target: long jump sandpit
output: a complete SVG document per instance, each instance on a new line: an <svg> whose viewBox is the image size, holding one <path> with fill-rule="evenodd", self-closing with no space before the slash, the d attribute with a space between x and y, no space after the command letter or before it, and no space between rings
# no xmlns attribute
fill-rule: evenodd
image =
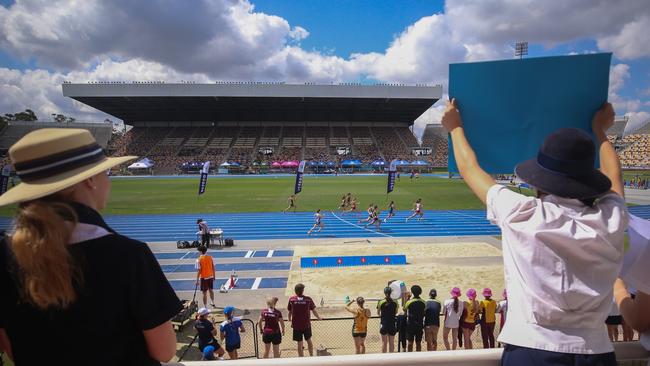
<svg viewBox="0 0 650 366"><path fill-rule="evenodd" d="M451 287L460 287L464 294L468 288L475 288L479 293L485 287L490 287L498 298L504 286L501 250L494 244L495 240L489 242L467 238L462 240L428 243L421 240L414 244L404 239L391 243L356 241L352 243L327 245L307 246L294 246L294 258L288 279L285 296L292 295L294 284L305 283L307 292L320 305L336 313L335 308L341 308L343 300L347 297L351 299L362 296L368 299L376 299L382 297L384 287L392 280L403 280L408 288L413 284L421 285L426 295L431 288L437 289L439 300L447 299ZM299 258L356 255L393 255L406 254L407 265L377 265L319 268L301 268Z"/></svg>

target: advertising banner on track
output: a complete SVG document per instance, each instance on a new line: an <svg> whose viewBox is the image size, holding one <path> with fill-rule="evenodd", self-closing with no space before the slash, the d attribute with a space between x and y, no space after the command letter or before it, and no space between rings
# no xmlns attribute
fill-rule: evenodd
<svg viewBox="0 0 650 366"><path fill-rule="evenodd" d="M0 195L4 194L7 191L11 172L11 166L9 165L5 165L2 169L2 173L0 177Z"/></svg>
<svg viewBox="0 0 650 366"><path fill-rule="evenodd" d="M199 186L199 190L198 194L200 195L204 193L206 189L209 170L210 166L210 162L206 161L203 165L201 172Z"/></svg>
<svg viewBox="0 0 650 366"><path fill-rule="evenodd" d="M301 192L303 183L303 178L304 170L306 163L304 160L300 162L297 172L294 190L294 194L297 194Z"/></svg>
<svg viewBox="0 0 650 366"><path fill-rule="evenodd" d="M396 168L398 159L393 159L390 164L388 174L387 190L387 194L392 192L394 189L396 173Z"/></svg>

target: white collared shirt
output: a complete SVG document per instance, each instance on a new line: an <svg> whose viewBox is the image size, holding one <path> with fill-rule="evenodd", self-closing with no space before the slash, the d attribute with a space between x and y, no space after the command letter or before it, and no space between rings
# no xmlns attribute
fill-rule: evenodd
<svg viewBox="0 0 650 366"><path fill-rule="evenodd" d="M628 218L624 199L615 193L605 194L593 207L589 207L577 200L548 195L542 198L528 197L511 191L503 186L495 185L487 193L487 218L501 228L505 278L508 295L508 319L498 339L502 343L556 352L580 354L596 354L612 352L613 348L607 336L605 321L610 311L613 292L613 284L619 272L623 256L623 240Z"/></svg>

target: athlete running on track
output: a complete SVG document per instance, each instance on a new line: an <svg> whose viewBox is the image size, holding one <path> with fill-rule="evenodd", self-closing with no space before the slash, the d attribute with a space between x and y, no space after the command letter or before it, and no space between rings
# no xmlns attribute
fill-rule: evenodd
<svg viewBox="0 0 650 366"><path fill-rule="evenodd" d="M294 213L296 212L296 207L295 202L296 198L295 194L293 194L288 197L288 207L283 210L283 214L284 213L292 208Z"/></svg>
<svg viewBox="0 0 650 366"><path fill-rule="evenodd" d="M324 226L322 220L324 216L321 212L321 209L319 208L314 215L314 220L315 220L314 224L310 230L308 231L307 235L311 235L311 234L316 227L318 227L319 228L317 232L320 232Z"/></svg>
<svg viewBox="0 0 650 366"><path fill-rule="evenodd" d="M373 220L372 219L374 208L373 204L371 203L367 209L366 211L367 213L367 218L364 220L359 220L358 223L359 224L363 222L369 223Z"/></svg>
<svg viewBox="0 0 650 366"><path fill-rule="evenodd" d="M381 221L379 217L380 213L378 206L374 205L373 211L370 217L370 221L365 225L366 229L369 225L375 225L379 230L381 225Z"/></svg>
<svg viewBox="0 0 650 366"><path fill-rule="evenodd" d="M406 218L405 222L408 222L408 220L418 215L419 215L418 221L421 221L423 217L422 205L421 200L419 197L414 204L413 214L407 218Z"/></svg>
<svg viewBox="0 0 650 366"><path fill-rule="evenodd" d="M388 207L389 211L388 216L383 220L385 224L389 218L396 216L395 215L395 206L394 201L391 201Z"/></svg>
<svg viewBox="0 0 650 366"><path fill-rule="evenodd" d="M347 204L346 195L343 195L341 199L341 202L338 208L341 211L345 211Z"/></svg>

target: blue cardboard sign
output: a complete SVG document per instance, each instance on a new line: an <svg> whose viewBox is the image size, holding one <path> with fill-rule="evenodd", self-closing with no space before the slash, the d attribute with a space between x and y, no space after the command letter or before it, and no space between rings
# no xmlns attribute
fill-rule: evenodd
<svg viewBox="0 0 650 366"><path fill-rule="evenodd" d="M467 138L475 151L480 165L488 173L512 173L517 163L535 157L545 137L560 127L576 127L591 133L591 120L595 112L607 101L611 52L585 55L548 57L470 63L450 64L449 75L449 96L457 100ZM450 139L448 168L450 172L458 172Z"/></svg>

